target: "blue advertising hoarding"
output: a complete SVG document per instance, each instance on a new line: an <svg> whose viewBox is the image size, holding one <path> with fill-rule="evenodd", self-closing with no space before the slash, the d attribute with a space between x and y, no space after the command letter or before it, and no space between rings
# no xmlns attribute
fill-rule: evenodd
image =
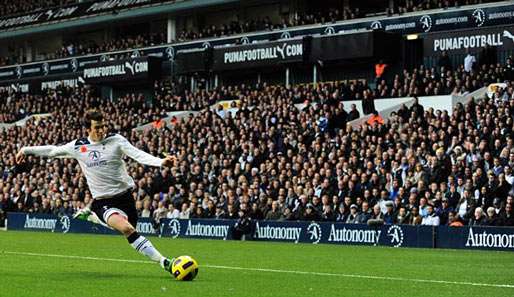
<svg viewBox="0 0 514 297"><path fill-rule="evenodd" d="M350 224L326 222L275 221L254 221L251 233L246 238L247 240L288 242L295 243L357 245L403 247L466 249L477 249L514 251L514 228L504 227L459 227L437 226L385 225L375 228L360 224ZM187 219L165 219L160 222L159 230L155 230L153 222L147 218L141 218L137 225L137 230L140 234L172 238L198 238L227 240L232 239L232 233L237 220ZM69 216L62 216L22 213L8 213L7 230L41 231L63 233L119 234L109 228L89 222L73 219Z"/></svg>
<svg viewBox="0 0 514 297"><path fill-rule="evenodd" d="M514 228L508 227L485 227L479 226L451 227L441 226L437 228L436 237L437 247L442 248L477 249L482 249L507 250L514 251Z"/></svg>
<svg viewBox="0 0 514 297"><path fill-rule="evenodd" d="M299 243L321 243L367 245L382 245L396 247L432 247L432 227L399 225L384 225L375 230L366 225L319 222L306 222L254 221L251 234L246 238L251 240L264 241L279 241ZM191 238L232 239L232 231L236 222L235 220L181 219L168 219L162 220L159 226L160 230L155 230L150 219L142 218L137 225L138 232L147 235L156 235L173 238ZM68 216L61 216L21 213L9 213L7 225L9 230L45 231L63 233L85 233L116 234L116 232L102 226L87 222L73 219Z"/></svg>

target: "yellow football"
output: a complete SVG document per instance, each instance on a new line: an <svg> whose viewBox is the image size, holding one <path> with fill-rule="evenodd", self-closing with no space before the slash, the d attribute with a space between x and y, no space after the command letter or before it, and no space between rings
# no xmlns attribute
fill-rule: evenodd
<svg viewBox="0 0 514 297"><path fill-rule="evenodd" d="M187 281L191 281L197 276L198 272L198 264L196 260L189 256L179 256L173 260L172 267L172 274L176 280Z"/></svg>

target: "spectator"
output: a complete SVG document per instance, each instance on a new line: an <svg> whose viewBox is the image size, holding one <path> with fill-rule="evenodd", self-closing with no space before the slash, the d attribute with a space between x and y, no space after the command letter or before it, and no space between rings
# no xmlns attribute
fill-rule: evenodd
<svg viewBox="0 0 514 297"><path fill-rule="evenodd" d="M148 197L144 199L143 204L143 209L141 213L141 217L144 218L150 218L152 215L151 205L151 201L149 197Z"/></svg>
<svg viewBox="0 0 514 297"><path fill-rule="evenodd" d="M180 211L177 209L175 207L173 203L170 203L168 206L168 212L166 214L166 218L171 219L178 219L180 216Z"/></svg>
<svg viewBox="0 0 514 297"><path fill-rule="evenodd" d="M473 69L474 66L476 62L476 60L475 56L471 54L471 53L468 48L466 51L466 56L464 59L464 71L468 73L470 73Z"/></svg>
<svg viewBox="0 0 514 297"><path fill-rule="evenodd" d="M277 220L281 219L282 215L283 214L279 211L278 202L273 200L271 209L266 213L265 220Z"/></svg>
<svg viewBox="0 0 514 297"><path fill-rule="evenodd" d="M487 219L482 209L483 208L477 207L474 212L474 217L471 219L469 224L472 226L479 226L486 225L487 223Z"/></svg>
<svg viewBox="0 0 514 297"><path fill-rule="evenodd" d="M348 212L345 207L345 205L344 203L340 203L336 213L336 221L339 222L346 222Z"/></svg>
<svg viewBox="0 0 514 297"><path fill-rule="evenodd" d="M372 219L377 220L384 220L384 215L381 211L380 205L376 204L373 208Z"/></svg>
<svg viewBox="0 0 514 297"><path fill-rule="evenodd" d="M351 109L349 113L348 121L352 121L356 119L360 118L360 114L355 104L352 104L351 107Z"/></svg>
<svg viewBox="0 0 514 297"><path fill-rule="evenodd" d="M445 69L441 71L444 72L452 69L452 66L451 61L447 53L447 51L442 51L441 55L438 60L438 65L441 69Z"/></svg>
<svg viewBox="0 0 514 297"><path fill-rule="evenodd" d="M440 220L439 216L435 213L432 205L428 205L427 208L427 216L423 217L421 224L422 225L435 226L439 226L440 224Z"/></svg>
<svg viewBox="0 0 514 297"><path fill-rule="evenodd" d="M494 208L493 207L489 207L488 209L487 207L487 216L486 220L485 225L490 226L501 226L502 224L501 220L500 220L498 215L496 213Z"/></svg>
<svg viewBox="0 0 514 297"><path fill-rule="evenodd" d="M440 225L445 225L448 223L449 215L450 212L453 211L453 208L449 206L449 202L447 198L445 197L446 198L442 198L442 202L440 206L436 209L436 214L439 216L440 220Z"/></svg>
<svg viewBox="0 0 514 297"><path fill-rule="evenodd" d="M240 240L245 240L247 236L251 236L252 230L252 223L251 219L245 211L241 210L238 213L238 219L233 228L232 234L233 238L233 239Z"/></svg>
<svg viewBox="0 0 514 297"><path fill-rule="evenodd" d="M368 125L372 126L376 124L381 125L385 124L383 119L375 109L372 114L370 118L367 121Z"/></svg>
<svg viewBox="0 0 514 297"><path fill-rule="evenodd" d="M309 203L303 214L300 219L306 221L315 221L319 220L319 216L313 205Z"/></svg>
<svg viewBox="0 0 514 297"><path fill-rule="evenodd" d="M366 201L365 200L362 204L362 208L360 212L357 215L356 222L360 224L366 224L368 221L372 216L371 210L369 208L369 203Z"/></svg>
<svg viewBox="0 0 514 297"><path fill-rule="evenodd" d="M419 100L417 96L414 96L414 102L413 104L410 108L410 112L415 114L416 117L422 117L424 114L424 108L420 103L419 105Z"/></svg>
<svg viewBox="0 0 514 297"><path fill-rule="evenodd" d="M179 218L182 219L189 219L190 217L190 213L191 211L187 203L183 203L182 206L181 211L179 215Z"/></svg>
<svg viewBox="0 0 514 297"><path fill-rule="evenodd" d="M370 92L365 91L363 96L362 103L363 112L365 115L370 114L376 112L376 111L373 98L372 97L369 93Z"/></svg>
<svg viewBox="0 0 514 297"><path fill-rule="evenodd" d="M451 211L449 212L448 221L448 226L453 227L460 227L464 226L463 222L461 221L459 216L458 216L457 212L453 211Z"/></svg>
<svg viewBox="0 0 514 297"><path fill-rule="evenodd" d="M407 211L405 207L401 206L399 209L394 221L395 221L395 224L408 224L410 219L410 215Z"/></svg>
<svg viewBox="0 0 514 297"><path fill-rule="evenodd" d="M421 224L423 219L419 214L418 207L414 207L411 209L411 213L410 218L408 222L409 225L419 225Z"/></svg>
<svg viewBox="0 0 514 297"><path fill-rule="evenodd" d="M335 219L335 215L333 209L331 205L328 204L323 206L321 217L321 220L326 221L334 221Z"/></svg>
<svg viewBox="0 0 514 297"><path fill-rule="evenodd" d="M385 212L383 217L384 221L384 224L389 224L391 225L395 223L395 215L393 211L393 206L394 206L392 201L388 201L386 204L386 212Z"/></svg>
<svg viewBox="0 0 514 297"><path fill-rule="evenodd" d="M154 217L152 217L154 221L158 222L162 219L166 218L168 211L162 201L158 201L158 206L154 211L152 215Z"/></svg>
<svg viewBox="0 0 514 297"><path fill-rule="evenodd" d="M510 203L505 206L505 210L501 213L500 214L500 219L502 223L502 225L507 226L514 226L514 214L512 206Z"/></svg>
<svg viewBox="0 0 514 297"><path fill-rule="evenodd" d="M357 205L353 204L350 207L350 212L347 217L346 219L346 223L352 224L357 223L358 213L358 209Z"/></svg>

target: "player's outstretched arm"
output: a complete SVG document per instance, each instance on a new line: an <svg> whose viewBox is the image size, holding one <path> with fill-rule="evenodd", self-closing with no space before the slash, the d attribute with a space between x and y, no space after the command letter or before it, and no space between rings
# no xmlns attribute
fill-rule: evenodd
<svg viewBox="0 0 514 297"><path fill-rule="evenodd" d="M169 167L173 166L176 160L174 156L166 156L166 158L159 158L140 150L132 145L126 138L120 136L120 144L122 152L131 158L140 163L145 165L159 167L163 166L165 167Z"/></svg>
<svg viewBox="0 0 514 297"><path fill-rule="evenodd" d="M74 149L73 150L74 142L71 142L67 144L62 146L49 145L45 146L34 146L24 147L17 153L16 157L16 161L18 164L22 163L25 159L26 155L33 155L37 156L54 158L57 157L64 158L69 157L73 157Z"/></svg>

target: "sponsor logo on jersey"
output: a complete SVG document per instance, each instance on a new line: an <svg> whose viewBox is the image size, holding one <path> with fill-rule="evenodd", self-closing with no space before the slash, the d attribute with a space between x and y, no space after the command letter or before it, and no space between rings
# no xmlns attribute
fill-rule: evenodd
<svg viewBox="0 0 514 297"><path fill-rule="evenodd" d="M101 153L98 151L94 150L89 152L88 156L91 161L99 161L101 157Z"/></svg>
<svg viewBox="0 0 514 297"><path fill-rule="evenodd" d="M107 165L107 160L102 160L101 157L102 156L100 152L95 150L88 152L88 157L91 162L86 162L86 166L89 168L94 167L103 166Z"/></svg>

